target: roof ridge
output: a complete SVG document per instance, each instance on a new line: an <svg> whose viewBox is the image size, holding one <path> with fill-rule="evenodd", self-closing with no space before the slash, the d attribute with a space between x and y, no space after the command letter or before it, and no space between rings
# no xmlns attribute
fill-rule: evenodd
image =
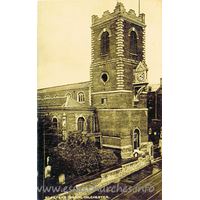
<svg viewBox="0 0 200 200"><path fill-rule="evenodd" d="M69 96L68 96L65 103L64 102L63 107L86 107L84 106L78 102L74 99ZM70 101L75 105L70 105L72 106L69 105Z"/></svg>
<svg viewBox="0 0 200 200"><path fill-rule="evenodd" d="M84 82L80 82L76 83L78 82L74 83L66 84L54 86L47 87L36 89L39 90L48 89L53 88L60 87L73 85L77 84L90 83L92 82L90 81L82 81Z"/></svg>

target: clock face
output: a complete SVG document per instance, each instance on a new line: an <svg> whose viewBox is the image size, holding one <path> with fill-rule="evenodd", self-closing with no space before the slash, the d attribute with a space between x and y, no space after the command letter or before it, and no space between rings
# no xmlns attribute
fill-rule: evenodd
<svg viewBox="0 0 200 200"><path fill-rule="evenodd" d="M143 82L145 77L145 76L144 72L139 72L141 73L137 73L137 79L139 82Z"/></svg>

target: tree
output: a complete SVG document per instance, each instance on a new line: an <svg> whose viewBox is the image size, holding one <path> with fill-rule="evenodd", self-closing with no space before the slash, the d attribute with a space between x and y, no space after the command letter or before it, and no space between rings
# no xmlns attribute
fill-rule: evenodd
<svg viewBox="0 0 200 200"><path fill-rule="evenodd" d="M85 135L83 135L83 133L79 131L68 132L69 138L64 142L59 143L57 147L55 149L54 147L54 152L51 157L50 164L51 166L52 164L52 174L55 176L59 176L59 174L63 173L67 175L69 177L78 177L82 175L88 174L92 174L117 163L118 159L115 155L111 150L102 150L98 149L92 141Z"/></svg>
<svg viewBox="0 0 200 200"><path fill-rule="evenodd" d="M37 129L37 149L38 171L38 187L44 185L44 175L45 167L47 164L47 158L51 153L54 147L56 147L62 140L62 136L59 129L55 129L49 115L45 115L41 116L39 114L38 118Z"/></svg>

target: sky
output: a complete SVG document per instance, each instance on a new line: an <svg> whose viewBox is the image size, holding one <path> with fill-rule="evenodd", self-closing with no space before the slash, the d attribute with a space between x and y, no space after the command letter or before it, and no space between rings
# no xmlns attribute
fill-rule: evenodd
<svg viewBox="0 0 200 200"><path fill-rule="evenodd" d="M118 1L119 0L96 0L50 1L38 1L37 38L37 85L38 89L48 87L86 81L90 81L89 72L91 61L91 16L94 15L101 17L104 11L108 10L112 13ZM159 83L162 76L162 0L140 0L140 13L145 13L146 33L146 63L149 70L148 75L149 83L154 84ZM131 9L135 10L137 16L138 14L138 0L121 0L127 12Z"/></svg>

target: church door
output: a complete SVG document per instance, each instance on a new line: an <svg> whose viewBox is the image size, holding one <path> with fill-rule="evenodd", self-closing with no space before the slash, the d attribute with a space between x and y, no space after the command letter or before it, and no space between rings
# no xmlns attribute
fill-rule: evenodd
<svg viewBox="0 0 200 200"><path fill-rule="evenodd" d="M133 139L133 143L134 149L137 149L139 146L139 130L137 129L134 130Z"/></svg>

